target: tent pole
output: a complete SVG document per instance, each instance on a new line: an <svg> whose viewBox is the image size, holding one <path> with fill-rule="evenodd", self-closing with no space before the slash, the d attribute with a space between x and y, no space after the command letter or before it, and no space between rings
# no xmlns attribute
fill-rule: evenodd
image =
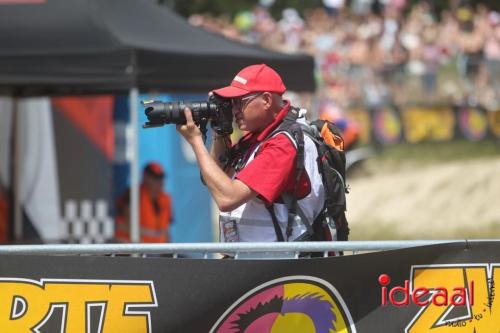
<svg viewBox="0 0 500 333"><path fill-rule="evenodd" d="M19 97L14 96L12 102L12 139L13 141L11 147L12 157L11 168L12 204L12 212L13 240L18 244L23 238L23 226L21 200L20 196L21 188L21 172L22 168L21 157L21 139L19 105Z"/></svg>
<svg viewBox="0 0 500 333"><path fill-rule="evenodd" d="M138 94L138 89L135 87L130 90L129 97L129 105L131 128L131 160L130 205L130 239L132 243L137 243L140 241L139 212L139 152L138 145L139 147L138 124L138 113L137 102L139 97Z"/></svg>

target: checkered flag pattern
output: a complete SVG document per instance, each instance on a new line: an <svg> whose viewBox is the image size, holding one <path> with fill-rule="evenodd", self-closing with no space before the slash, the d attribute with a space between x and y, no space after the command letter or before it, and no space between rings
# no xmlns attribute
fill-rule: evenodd
<svg viewBox="0 0 500 333"><path fill-rule="evenodd" d="M94 201L88 200L83 200L79 202L75 200L67 200L64 205L64 214L62 222L63 237L70 243L79 243L83 244L98 243L103 243L114 237L114 219L109 215L108 204L107 200L98 200Z"/></svg>

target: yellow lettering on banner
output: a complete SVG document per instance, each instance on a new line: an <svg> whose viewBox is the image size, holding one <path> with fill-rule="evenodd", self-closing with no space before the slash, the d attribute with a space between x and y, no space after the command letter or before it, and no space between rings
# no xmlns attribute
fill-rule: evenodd
<svg viewBox="0 0 500 333"><path fill-rule="evenodd" d="M44 289L36 284L28 282L0 282L0 327L2 332L32 333L32 328L38 325L43 319L48 312L50 304L46 298Z"/></svg>
<svg viewBox="0 0 500 333"><path fill-rule="evenodd" d="M495 298L495 284L494 277L500 274L500 267L493 267L490 275L488 266L473 265L469 266L440 267L436 266L414 268L412 275L412 290L423 287L433 290L440 288L446 288L451 296L455 288L467 288L467 301L458 314L453 314L453 307L448 301L448 306L439 306L431 301L428 306L422 308L405 330L406 333L422 333L426 332L435 333L469 333L496 332L500 318L500 301ZM442 301L440 297L438 304Z"/></svg>
<svg viewBox="0 0 500 333"><path fill-rule="evenodd" d="M455 118L451 109L447 108L438 109L430 108L410 108L403 109L402 116L404 125L406 140L412 143L420 142L426 140L442 141L451 140L454 134Z"/></svg>
<svg viewBox="0 0 500 333"><path fill-rule="evenodd" d="M132 315L131 307L136 306L147 300L146 302L153 302L153 296L150 290L143 289L142 286L118 285L113 285L109 291L110 299L111 301L108 305L108 310L106 313L107 318L104 324L103 333L138 332L148 332L146 331L137 329L147 327L149 320L149 313L148 317L144 316Z"/></svg>
<svg viewBox="0 0 500 333"><path fill-rule="evenodd" d="M46 280L38 281L22 279L0 279L0 326L3 332L30 333L37 330L52 315L52 307L57 306L64 308L64 317L61 323L61 332L87 332L91 306L100 306L103 312L99 318L93 318L94 321L100 321L101 333L136 332L150 332L150 312L143 309L148 307L157 306L153 283L149 281L121 281L67 280ZM134 306L143 310L141 311L134 310Z"/></svg>
<svg viewBox="0 0 500 333"><path fill-rule="evenodd" d="M66 332L75 332L85 330L86 320L86 315L87 311L86 306L86 302L95 302L99 301L104 302L110 297L107 292L108 286L106 285L80 284L79 283L71 284L62 284L46 283L45 287L47 300L51 303L58 303L62 302L67 303L66 312L67 317L66 328Z"/></svg>

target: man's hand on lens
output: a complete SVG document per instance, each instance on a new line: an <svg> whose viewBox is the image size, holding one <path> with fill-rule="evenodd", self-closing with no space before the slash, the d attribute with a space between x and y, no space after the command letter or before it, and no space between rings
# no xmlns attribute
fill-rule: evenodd
<svg viewBox="0 0 500 333"><path fill-rule="evenodd" d="M200 130L196 124L194 122L192 118L192 114L190 109L186 107L184 110L185 115L186 119L186 124L182 125L176 125L176 128L179 133L185 138L188 143L192 145L198 139L202 141L202 134Z"/></svg>

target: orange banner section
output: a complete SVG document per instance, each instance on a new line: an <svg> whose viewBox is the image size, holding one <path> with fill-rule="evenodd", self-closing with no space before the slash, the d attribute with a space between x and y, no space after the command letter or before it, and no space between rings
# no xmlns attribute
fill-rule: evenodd
<svg viewBox="0 0 500 333"><path fill-rule="evenodd" d="M114 153L114 138L113 115L113 107L114 97L110 95L105 96L75 97L64 97L52 98L52 103L56 110L60 112L88 137L90 141L100 149L106 156L108 160L112 160Z"/></svg>

